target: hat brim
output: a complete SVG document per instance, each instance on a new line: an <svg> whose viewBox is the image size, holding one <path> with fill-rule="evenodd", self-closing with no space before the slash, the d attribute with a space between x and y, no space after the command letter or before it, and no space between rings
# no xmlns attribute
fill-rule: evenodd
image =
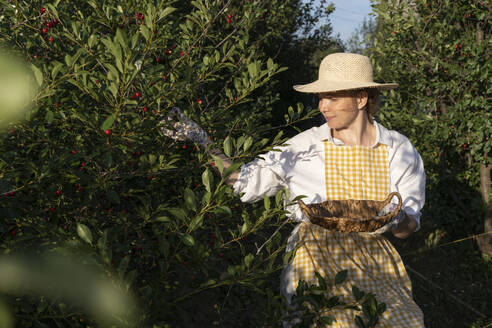
<svg viewBox="0 0 492 328"><path fill-rule="evenodd" d="M368 88L376 88L382 90L389 90L398 87L398 84L394 83L390 83L384 84L372 82L354 81L335 81L321 80L317 80L311 83L302 85L296 85L292 87L297 91L307 93L323 93L340 91L361 89Z"/></svg>

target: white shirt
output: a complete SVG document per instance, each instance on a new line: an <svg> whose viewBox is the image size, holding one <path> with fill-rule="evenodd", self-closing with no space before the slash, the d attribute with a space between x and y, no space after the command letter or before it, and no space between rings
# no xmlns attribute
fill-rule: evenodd
<svg viewBox="0 0 492 328"><path fill-rule="evenodd" d="M278 147L279 151L271 151L242 166L241 171L234 186L235 194L242 194L241 198L242 202L254 202L262 199L265 195L272 196L284 187L289 190L289 201L300 195L308 196L302 200L307 204L326 201L326 192L324 172L325 154L323 141L327 140L338 146L345 146L342 141L331 136L331 130L326 123L319 127L314 127L299 134L288 140L285 146ZM416 220L418 224L416 232L420 227L421 210L425 201L425 173L422 159L416 149L406 137L396 131L390 130L375 122L376 128L376 140L372 148L381 143L387 145L388 152L390 192L399 192L403 200L402 209ZM290 213L289 218L296 221L308 221L297 204L286 208Z"/></svg>

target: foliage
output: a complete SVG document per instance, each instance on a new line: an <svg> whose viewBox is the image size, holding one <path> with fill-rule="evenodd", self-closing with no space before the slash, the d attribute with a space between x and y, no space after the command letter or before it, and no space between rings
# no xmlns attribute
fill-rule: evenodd
<svg viewBox="0 0 492 328"><path fill-rule="evenodd" d="M357 314L353 317L358 328L368 328L375 327L379 321L379 317L386 309L385 303L378 303L374 294L362 292L356 286L352 286L352 293L356 302L349 304L341 300L339 296L333 295L334 287L344 282L347 276L347 270L341 270L334 278L334 283L331 283L317 272L315 274L319 284L309 285L304 281L299 281L296 293L292 299L292 307L286 317L291 320L298 319L294 327L302 328L330 326L335 322L335 318L330 314L330 310L337 309L342 309L358 311L364 314L361 316ZM363 317L367 318L364 321Z"/></svg>
<svg viewBox="0 0 492 328"><path fill-rule="evenodd" d="M293 254L284 252L286 239L282 237L285 218L283 191L259 204L242 204L224 180L233 169L284 142L283 130L313 117L316 111L299 105L290 107L272 127L272 105L279 99L273 84L274 77L285 69L272 59L272 49L278 50L286 37L300 28L309 8L296 1L259 0L237 1L202 0L198 1L86 1L70 2L56 0L52 2L3 1L0 10L0 42L28 61L39 87L34 106L24 122L11 126L1 138L0 181L1 202L0 249L2 253L15 255L29 250L37 255L47 253L57 257L76 256L114 281L118 288L133 291L138 297L142 311L137 325L158 327L215 325L234 318L225 318L222 309L233 286L263 296L264 302L256 305L266 316L273 313L280 317L277 285L270 282ZM80 327L94 324L79 308L67 305L59 298L48 299L36 294L6 298L20 326ZM177 104L187 115L207 129L219 147L237 163L219 178L210 167L210 158L195 145L165 139L158 131L169 109ZM202 295L207 295L208 302L203 303Z"/></svg>
<svg viewBox="0 0 492 328"><path fill-rule="evenodd" d="M490 163L491 138L490 85L490 4L486 1L465 0L461 1L431 0L403 1L372 1L377 23L373 47L368 50L373 62L376 81L397 82L400 86L394 91L385 93L377 119L385 125L408 136L423 158L427 177L426 202L423 211L421 232L405 241L394 240L395 245L405 245L399 249L405 263L423 275L411 275L416 301L423 310L426 326L439 327L446 325L464 326L478 319L476 313L463 309L463 305L450 300L449 294L453 295L458 290L464 290L458 297L473 308L480 309L485 316L491 316L487 303L490 267L477 251L476 244L467 242L461 239L483 232L484 203L478 190L480 185L479 167L481 163Z"/></svg>
<svg viewBox="0 0 492 328"><path fill-rule="evenodd" d="M384 99L383 105L378 117L383 124L407 135L423 157L428 178L428 202L426 209L430 216L440 216L457 230L464 229L474 233L479 227L477 220L474 226L456 221L456 217L466 217L481 216L484 210L482 202L477 196L479 182L478 163L490 163L492 142L491 112L488 103L490 92L489 78L491 65L490 54L490 9L485 1L430 1L420 0L412 2L379 1L372 4L378 17L377 35L370 51L374 65L376 79L382 81L394 81L400 84L398 90L389 92ZM455 194L459 185L460 195Z"/></svg>

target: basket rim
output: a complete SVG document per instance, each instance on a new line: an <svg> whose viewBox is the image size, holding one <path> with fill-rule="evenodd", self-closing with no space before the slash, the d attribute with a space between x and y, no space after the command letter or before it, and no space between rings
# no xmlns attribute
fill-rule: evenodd
<svg viewBox="0 0 492 328"><path fill-rule="evenodd" d="M401 209L402 205L402 199L400 193L395 191L388 194L385 200L380 201L372 200L356 200L352 199L346 200L328 200L322 203L306 204L301 200L297 201L301 209L305 216L309 219L314 218L326 220L337 220L339 221L343 219L345 221L362 222L372 220L383 220L389 217L394 218ZM321 204L328 202L344 201L345 202L358 201L356 202L364 201L368 201L381 203L382 208L390 203L393 197L397 197L398 203L394 210L387 214L382 216L376 216L363 218L349 217L351 218L341 217L328 217L320 215L315 214L310 207L310 205L314 205Z"/></svg>

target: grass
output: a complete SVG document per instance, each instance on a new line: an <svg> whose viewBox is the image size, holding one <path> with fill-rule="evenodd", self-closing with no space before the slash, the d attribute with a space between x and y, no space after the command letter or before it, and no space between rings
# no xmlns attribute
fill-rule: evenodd
<svg viewBox="0 0 492 328"><path fill-rule="evenodd" d="M443 236L436 244L432 245L436 231L436 223L432 220L422 221L422 229L406 240L399 240L395 238L391 240L401 255L413 284L414 299L423 310L426 328L457 327L483 328L492 326L492 260L480 252L474 240L470 239L440 247L439 245L462 238L467 236L460 236L455 232L450 234L440 228L437 234Z"/></svg>

